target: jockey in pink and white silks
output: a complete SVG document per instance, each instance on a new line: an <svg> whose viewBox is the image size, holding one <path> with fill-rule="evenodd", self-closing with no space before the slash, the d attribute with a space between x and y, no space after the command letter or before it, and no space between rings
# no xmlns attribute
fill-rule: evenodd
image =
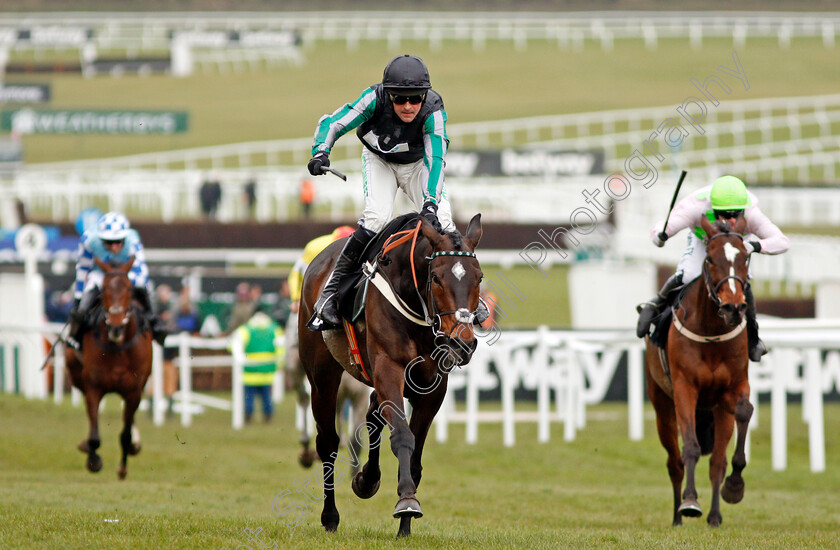
<svg viewBox="0 0 840 550"><path fill-rule="evenodd" d="M323 174L322 167L328 167L330 150L339 138L353 129L364 146L362 157L362 171L365 206L358 228L348 240L314 308L317 319L328 326L340 324L336 297L339 280L356 269L360 254L376 232L383 228L392 217L395 194L399 188L406 193L428 223L439 231L451 231L455 229L444 185L444 160L449 143L446 131L447 116L441 96L431 88L428 69L419 57L406 54L394 58L385 68L382 81L366 89L356 100L321 118L316 129L308 171L315 176Z"/></svg>
<svg viewBox="0 0 840 550"><path fill-rule="evenodd" d="M143 246L137 231L130 228L129 222L122 213L110 212L101 217L98 222L83 233L80 240L76 265L76 277L74 289L74 306L71 312L71 324L69 332L70 343L79 349L84 325L84 320L100 291L104 276L103 272L96 266L95 258L105 263L124 264L133 256L134 260L128 276L134 288L134 295L143 308L155 340L162 344L167 335L162 322L154 313L151 298L152 290Z"/></svg>
<svg viewBox="0 0 840 550"><path fill-rule="evenodd" d="M759 253L772 255L784 253L791 246L788 237L760 210L756 196L747 190L745 184L738 178L729 175L718 178L712 185L704 187L677 203L670 216L667 227L662 230L666 220L659 221L650 231L651 241L658 247L662 247L666 240L686 228L690 229L685 250L678 264L676 273L670 277L654 299L639 305L639 319L637 327L637 336L643 339L648 333L651 322L659 314L666 303L670 292L692 281L701 275L706 252L704 233L699 224L704 216L713 223L716 219L734 220L743 215L746 221L745 245L748 253ZM747 285L744 292L747 303L746 315L750 360L757 361L768 351L759 338L754 299L751 286Z"/></svg>

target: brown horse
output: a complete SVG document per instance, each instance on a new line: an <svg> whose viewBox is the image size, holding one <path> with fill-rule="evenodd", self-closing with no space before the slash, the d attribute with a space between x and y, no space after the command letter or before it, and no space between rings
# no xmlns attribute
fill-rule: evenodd
<svg viewBox="0 0 840 550"><path fill-rule="evenodd" d="M672 323L668 334L667 353L662 358L657 347L647 340L646 361L647 392L656 411L659 439L668 453L667 466L673 488L674 505L673 525L681 525L681 516L698 517L702 515L695 486L695 467L701 455L711 451L710 476L712 487L712 504L706 521L715 528L721 524L720 497L732 504L740 502L744 493L744 482L741 474L746 465L745 442L753 407L749 401L747 334L744 329L746 304L744 292L748 277L748 257L742 237L747 221L741 216L732 228L720 220L713 225L704 217L701 225L706 234L705 241L707 247L702 276L689 285L678 309L674 310ZM737 444L732 460L732 472L721 489L727 464L725 454L736 423L738 428ZM680 456L678 434L682 436L683 452ZM686 478L685 492L680 496L684 474Z"/></svg>
<svg viewBox="0 0 840 550"><path fill-rule="evenodd" d="M335 460L358 464L357 457L344 458L337 455L339 437L336 432L336 397L343 370L373 388L366 418L368 459L362 470L353 477L352 488L359 498L371 498L380 486L379 447L382 430L387 422L391 432L390 445L398 460L398 500L392 516L400 519L399 536L410 535L411 518L423 516L415 492L422 476L421 456L430 425L445 396L448 371L469 361L477 343L472 323L479 301L479 285L482 273L474 252L482 233L479 214L470 221L466 236L455 233L440 234L417 216L409 218L403 228L384 243L372 269L367 270L370 281L364 302L364 312L354 323L358 344L358 354L354 355L343 330L310 331L306 325L323 284L344 244L341 239L330 245L310 265L305 274L299 321L300 357L312 387L312 407L317 426L316 449L323 462L325 497L321 522L327 531L336 531L340 520L334 497L335 485ZM402 404L404 396L411 403L412 411L409 419Z"/></svg>
<svg viewBox="0 0 840 550"><path fill-rule="evenodd" d="M152 339L151 332L143 328L140 321L141 317L138 307L132 303L132 286L128 273L134 260L133 256L127 263L116 266L107 265L97 259L96 264L104 274L101 293L101 307L94 310L97 321L83 336L81 353L68 347L67 362L73 385L84 394L90 429L88 438L79 444L78 449L88 455L87 467L90 472L98 472L102 467L102 460L96 452L100 444L98 425L99 403L106 393L115 392L122 396L125 402L123 413L124 426L120 436L122 457L118 471L119 478L124 479L127 474L126 463L128 455L135 455L140 452L139 436L132 438L134 416L142 397L142 392L151 371L152 359Z"/></svg>

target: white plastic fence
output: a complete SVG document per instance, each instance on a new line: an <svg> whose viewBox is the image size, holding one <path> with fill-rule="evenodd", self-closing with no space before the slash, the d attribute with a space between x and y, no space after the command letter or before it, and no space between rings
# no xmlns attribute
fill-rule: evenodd
<svg viewBox="0 0 840 550"><path fill-rule="evenodd" d="M564 422L564 439L570 442L586 423L586 406L603 401L620 360L626 356L628 383L628 435L633 441L643 438L644 417L643 348L631 331L553 331L543 327L536 331L506 331L491 345L484 341L469 366L450 374L450 389L467 388L466 412L455 414L451 394L438 416L435 428L438 440L447 441L450 422L465 422L467 443L478 441L480 423L501 422L503 426L503 445L510 446L515 443L516 422L537 422L539 442L549 441L551 422ZM840 320L764 320L761 335L772 350L762 363L751 365L751 401L755 403L759 394L770 394L771 408L772 465L774 469L785 469L787 464L787 431L786 406L788 394L802 394L804 421L808 427L811 471L824 471L826 462L823 405L823 394L840 390ZM209 340L185 336L170 336L167 345L178 344L182 358L180 395L182 424L190 425L192 421L192 402L232 410L232 427L241 429L243 412L241 374L244 357L234 342L232 358L227 360L233 367L232 401L204 399L191 390L191 367L210 363L191 356L190 350L198 348L224 349L229 343L225 340ZM43 392L33 396L46 397L46 378L36 365L4 362L1 366L5 381L17 371L27 373L20 377L42 385ZM156 355L152 378L155 398L154 423L163 424L161 349L155 345ZM513 391L520 387L537 391L537 412L517 410ZM501 410L479 410L480 391L501 388ZM0 345L5 349L19 344L23 328L4 326L0 328ZM49 324L40 332L53 335L61 327ZM56 384L55 400L59 401L63 385ZM756 411L751 424L753 429L760 420ZM489 368L492 361L499 375L492 375Z"/></svg>
<svg viewBox="0 0 840 550"><path fill-rule="evenodd" d="M835 12L729 12L719 14L706 12L472 12L362 12L248 12L96 13L0 13L0 30L15 29L19 26L61 26L94 30L94 36L88 43L102 49L127 49L134 52L169 49L171 31L192 30L241 30L262 31L292 30L300 33L305 43L320 41L343 42L348 49L356 48L363 41L387 42L390 49L398 49L403 40L426 41L434 48L442 48L448 43L470 43L475 50L481 50L489 40L513 42L518 49L525 49L529 41L552 41L562 48L582 48L588 40L607 50L613 49L614 41L628 39L642 40L649 49L657 48L659 40L673 38L688 40L692 47L699 48L705 39L724 37L741 47L752 38L774 38L782 48L789 47L792 39L803 37L819 37L827 48L834 47L836 34L840 31L840 16Z"/></svg>

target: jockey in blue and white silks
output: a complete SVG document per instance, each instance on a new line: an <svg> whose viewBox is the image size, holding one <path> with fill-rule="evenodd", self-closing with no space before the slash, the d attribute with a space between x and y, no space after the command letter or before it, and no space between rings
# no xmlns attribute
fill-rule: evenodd
<svg viewBox="0 0 840 550"><path fill-rule="evenodd" d="M134 295L143 307L155 338L162 344L166 334L161 321L154 313L151 300L152 289L143 246L137 231L130 228L130 224L124 215L116 212L109 212L101 217L97 223L86 230L80 240L76 265L76 278L74 288L74 306L71 312L71 325L69 333L71 344L80 345L85 317L100 291L104 275L95 262L95 258L106 264L123 264L133 257L135 258L128 276L134 288Z"/></svg>

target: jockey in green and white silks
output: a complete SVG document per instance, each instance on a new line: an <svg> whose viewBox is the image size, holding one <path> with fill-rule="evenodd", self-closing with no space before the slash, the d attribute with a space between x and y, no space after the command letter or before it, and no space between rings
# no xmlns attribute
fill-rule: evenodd
<svg viewBox="0 0 840 550"><path fill-rule="evenodd" d="M756 196L747 190L745 184L738 178L729 175L718 178L712 185L704 187L678 202L671 214L666 229L664 219L654 225L650 233L652 242L658 247L662 247L667 239L684 229L690 229L685 250L679 262L675 273L665 284L654 299L639 306L640 315L636 334L641 338L647 335L651 321L658 315L665 304L669 293L683 285L689 283L701 275L706 252L704 233L700 226L701 219L705 217L712 222L718 219L734 219L744 215L747 223L746 227L745 244L748 253L759 253L772 255L784 253L791 246L788 237L760 210ZM750 357L757 362L766 351L757 334L758 328L755 319L755 304L751 288L748 284L744 291L747 302L747 327L750 338Z"/></svg>
<svg viewBox="0 0 840 550"><path fill-rule="evenodd" d="M355 269L363 248L376 232L383 228L392 217L394 200L397 190L404 191L426 220L439 231L451 231L455 229L444 185L444 163L448 145L444 105L440 95L432 89L427 68L420 58L408 54L395 57L385 68L382 82L368 87L356 100L321 118L316 128L308 170L314 176L323 174L323 167L329 167L329 152L340 137L354 129L364 146L362 157L362 172L365 204L358 228L348 240L315 306L316 319L329 325L337 325L339 320L335 298L340 278ZM311 328L322 328L318 322L310 324Z"/></svg>

